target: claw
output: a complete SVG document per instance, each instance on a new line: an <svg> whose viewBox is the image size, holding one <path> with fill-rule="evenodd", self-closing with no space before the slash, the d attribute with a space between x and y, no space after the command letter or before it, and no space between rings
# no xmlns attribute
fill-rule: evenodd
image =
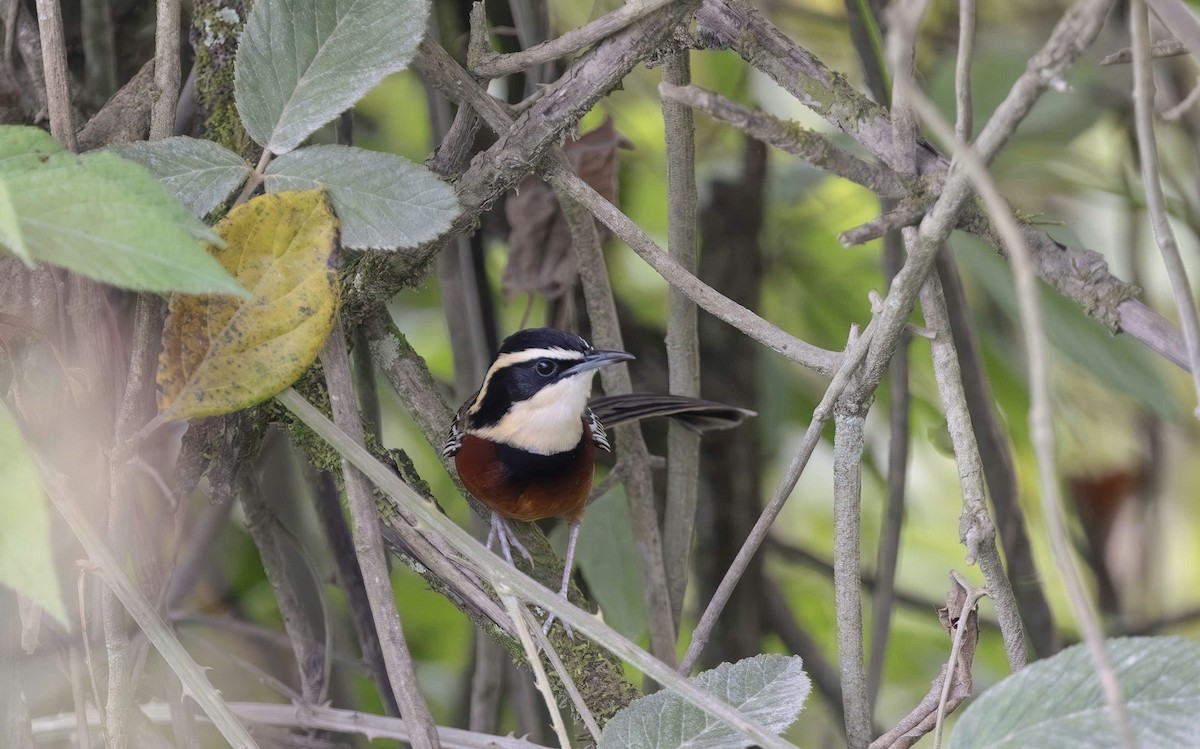
<svg viewBox="0 0 1200 749"><path fill-rule="evenodd" d="M509 525L507 520L493 511L491 516L489 533L487 538L486 547L491 550L494 541L498 539L504 557L511 565L515 566L511 551L512 548L516 548L532 565L532 556L525 546L520 542Z"/></svg>

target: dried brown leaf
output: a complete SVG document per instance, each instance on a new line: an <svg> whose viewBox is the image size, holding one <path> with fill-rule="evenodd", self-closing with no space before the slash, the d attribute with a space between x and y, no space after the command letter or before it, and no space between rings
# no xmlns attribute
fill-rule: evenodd
<svg viewBox="0 0 1200 749"><path fill-rule="evenodd" d="M507 198L505 210L509 226L509 260L503 279L505 294L537 293L552 300L564 296L574 285L578 271L569 227L551 187L535 173L525 177ZM611 118L607 118L600 126L577 138L567 140L564 150L575 173L614 205L617 199L616 149L633 147L616 129Z"/></svg>

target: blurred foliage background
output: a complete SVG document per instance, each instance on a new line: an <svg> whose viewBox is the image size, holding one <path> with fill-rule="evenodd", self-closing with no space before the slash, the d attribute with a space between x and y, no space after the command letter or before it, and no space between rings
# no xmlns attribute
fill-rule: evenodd
<svg viewBox="0 0 1200 749"><path fill-rule="evenodd" d="M1049 289L1044 298L1053 362L1060 467L1072 506L1075 543L1088 562L1110 633L1175 633L1200 637L1200 465L1188 378L1129 338L1115 337ZM880 242L844 249L836 235L878 214L873 194L773 150L760 151L737 131L696 114L701 222L739 210L762 211L754 257L725 259L753 269L754 310L796 336L825 348L841 349L852 325L868 322L871 290L884 291ZM1129 45L1120 11L1060 90L1046 94L994 165L993 173L1013 207L1066 243L1100 251L1117 275L1140 285L1150 306L1174 320L1166 279L1145 218L1132 131L1129 69L1098 66L1100 57ZM876 725L889 727L919 701L947 657L950 642L936 616L953 568L982 584L958 540L960 491L925 338L911 341L911 450L906 513L896 586L904 601L896 606L876 712ZM196 653L227 700L277 700L294 674L275 599L235 503L216 505L197 497L189 522L206 546L193 591L176 605L181 639ZM1037 565L1063 641L1078 639L1045 539L1027 423L1026 371L1010 267L987 247L957 234L953 241L997 407L1007 430ZM832 583L832 428L775 526L756 575L742 584L753 602L768 584L781 591L794 622L836 663ZM731 438L756 442L757 464L739 468L754 475L762 502L789 460L827 383L757 344L704 347L703 376L734 382L720 396L761 415ZM380 713L377 692L361 670L341 594L329 581L330 562L307 496L303 464L279 433L269 436L262 459L263 491L292 537L296 569L311 569L312 599L324 598L334 639L332 703ZM392 580L423 689L439 724L464 725L476 635L465 617L409 570L397 564ZM667 223L664 138L656 69L639 69L582 121L582 133L610 118L633 149L618 152L619 207L665 246ZM582 532L578 570L612 626L645 644L642 599L623 496L616 490L591 508ZM973 82L977 125L983 124L1067 4L1020 1L980 4ZM640 357L632 371L638 389L665 390L666 283L619 241L609 240L606 251L630 349ZM427 89L409 70L387 80L354 109L356 144L422 161L435 147ZM1200 116L1194 108L1161 127L1159 143L1173 218L1193 279L1199 274L1200 186L1197 153ZM860 64L849 41L844 6L835 0L765 0L757 4L791 37L861 88ZM825 133L830 128L730 51L692 54L694 83ZM390 308L396 323L451 393L455 375L440 289L434 284L395 297ZM740 544L738 523L723 522L730 495L704 484L695 576L685 608L681 649L730 548ZM449 515L465 527L472 519L437 458L388 386L380 384L384 445L406 451ZM479 249L500 336L547 321L546 302L502 293L508 246L501 205L481 228ZM864 576L871 579L886 491L889 389L884 383L869 417L863 491ZM952 120L956 5L944 0L931 4L918 45L918 79ZM791 652L775 625L745 604L730 609L710 651L709 664L759 651ZM513 670L499 730L550 742L527 676ZM789 738L810 748L843 744L841 722L827 697L815 691ZM978 691L1008 674L1004 652L987 602L974 682ZM1180 56L1155 63L1163 106L1179 101L1196 82L1196 63ZM611 0L589 3L551 0L548 15L557 34L615 8ZM464 48L466 3L434 0L443 44L456 54ZM731 202L729 189L757 168L761 187ZM496 95L520 100L522 81L512 78L493 83ZM744 252L745 246L705 246L705 254ZM663 435L647 427L652 451L664 452ZM759 510L752 502L738 510L753 520ZM705 279L725 292L721 276Z"/></svg>

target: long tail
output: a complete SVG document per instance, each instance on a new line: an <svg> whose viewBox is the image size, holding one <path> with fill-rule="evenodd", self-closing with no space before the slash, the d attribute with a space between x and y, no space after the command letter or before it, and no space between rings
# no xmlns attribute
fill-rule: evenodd
<svg viewBox="0 0 1200 749"><path fill-rule="evenodd" d="M588 406L606 428L633 421L655 417L669 417L677 420L699 433L714 430L728 429L739 425L748 418L758 415L754 411L703 399L680 396L645 393L633 393L625 395L603 396L590 401Z"/></svg>

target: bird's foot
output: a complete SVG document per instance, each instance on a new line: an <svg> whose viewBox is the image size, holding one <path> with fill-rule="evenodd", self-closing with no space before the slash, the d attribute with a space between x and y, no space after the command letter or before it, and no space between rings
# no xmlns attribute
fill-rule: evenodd
<svg viewBox="0 0 1200 749"><path fill-rule="evenodd" d="M556 619L556 615L551 611L543 624L543 634L548 634L553 624ZM564 620L561 623L569 638L573 638L574 635L573 630ZM567 594L567 590L565 587L558 592L560 596L565 602L569 600Z"/></svg>
<svg viewBox="0 0 1200 749"><path fill-rule="evenodd" d="M498 539L504 557L511 565L515 566L511 551L514 547L533 565L532 556L528 550L519 540L506 519L493 512L491 517L489 534L487 538L486 547L491 550L494 541Z"/></svg>

